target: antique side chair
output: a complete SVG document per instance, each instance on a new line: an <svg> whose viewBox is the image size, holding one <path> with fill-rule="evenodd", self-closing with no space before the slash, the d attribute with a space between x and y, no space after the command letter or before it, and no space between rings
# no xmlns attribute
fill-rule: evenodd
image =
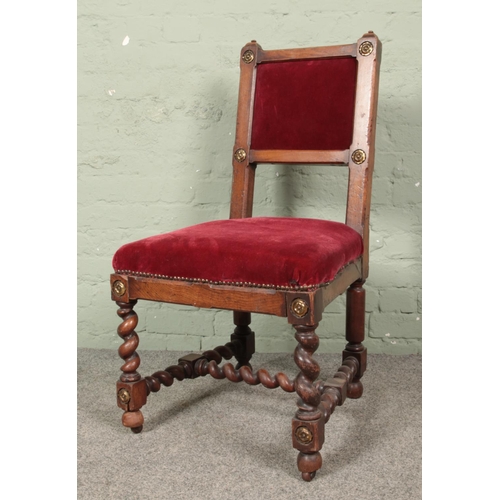
<svg viewBox="0 0 500 500"><path fill-rule="evenodd" d="M122 321L117 331L123 341L118 353L124 361L117 387L117 404L124 411L121 423L135 432L141 432L144 420L141 409L150 394L179 380L206 376L296 392L298 409L292 421L292 443L299 452L297 461L303 480L310 481L322 465L320 450L324 441L324 427L336 407L342 405L347 398L359 398L364 390L361 381L367 362L367 351L364 346L365 294L363 286L368 274L369 224L381 44L374 32L368 32L353 44L302 49L264 50L253 40L241 50L239 94L235 143L233 153L233 178L229 219L208 222L126 244L114 254L111 281L112 299L119 305L118 314ZM138 336L134 330L139 320L133 309L138 300L144 300L232 310L235 328L227 344L202 353L183 356L178 363L145 377L139 374ZM278 217L252 217L255 170L258 163L318 164L349 167L349 176L345 223L308 218ZM250 328L251 312L285 317L294 328L298 344L294 352L294 360L300 371L292 381L283 372L272 376L264 369L254 371L249 362L255 350L254 332ZM315 332L326 305L347 290L346 345L339 370L326 380L319 380L320 368L313 356L320 342ZM237 364L219 364L235 356Z"/></svg>

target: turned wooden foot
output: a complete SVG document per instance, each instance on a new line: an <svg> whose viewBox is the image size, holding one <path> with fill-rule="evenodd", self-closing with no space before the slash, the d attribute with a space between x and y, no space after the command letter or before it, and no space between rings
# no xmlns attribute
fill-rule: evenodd
<svg viewBox="0 0 500 500"><path fill-rule="evenodd" d="M363 393L363 386L362 382L358 379L354 379L347 387L347 397L351 399L357 399L361 397Z"/></svg>
<svg viewBox="0 0 500 500"><path fill-rule="evenodd" d="M143 428L144 418L142 412L139 410L135 411L126 411L122 416L122 422L123 426L130 428L132 432L137 433L141 432Z"/></svg>
<svg viewBox="0 0 500 500"><path fill-rule="evenodd" d="M297 464L298 468L301 473L303 480L307 481L311 481L316 475L316 471L320 469L322 465L322 458L320 453L318 452L310 454L306 454L299 452L297 459Z"/></svg>

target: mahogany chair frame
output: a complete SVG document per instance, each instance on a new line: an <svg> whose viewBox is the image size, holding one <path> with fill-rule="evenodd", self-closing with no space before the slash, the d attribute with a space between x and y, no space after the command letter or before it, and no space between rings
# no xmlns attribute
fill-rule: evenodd
<svg viewBox="0 0 500 500"><path fill-rule="evenodd" d="M233 151L233 175L230 214L232 219L252 217L255 172L257 163L291 163L348 166L349 172L346 223L363 237L364 251L362 256L345 267L328 286L304 290L291 287L247 287L182 279L169 280L124 273L111 273L111 298L119 305L118 314L122 320L117 332L123 340L118 353L124 361L117 387L117 402L123 413L122 424L135 432L141 432L144 420L141 410L151 392L157 392L162 385L169 386L176 380L210 375L216 378L283 389L298 394L298 409L292 421L292 446L299 451L297 462L303 479L310 482L322 464L320 450L324 441L324 427L336 407L342 405L347 398L360 398L363 391L361 380L367 365L367 349L363 346L365 323L365 292L363 285L368 275L369 220L375 137L381 44L374 32L367 32L354 44L325 47L279 50L264 50L254 41L245 45L241 51L240 66L241 71L235 143ZM349 150L327 151L253 150L251 144L251 129L257 67L261 62L340 57L356 57L358 66L355 100L353 141ZM228 344L200 354L190 354L181 358L177 364L145 377L139 374L138 336L135 329L139 319L133 309L139 299L199 307L233 310L235 329ZM251 312L285 317L296 330L295 337L298 343L293 358L300 372L293 381L281 372L272 377L264 368L254 372L249 363L255 348L254 332L250 330ZM328 380L317 380L321 369L313 356L319 345L319 339L315 332L326 305L346 291L346 346L342 354L342 367ZM236 367L229 363L219 366L220 361L234 356L238 362Z"/></svg>

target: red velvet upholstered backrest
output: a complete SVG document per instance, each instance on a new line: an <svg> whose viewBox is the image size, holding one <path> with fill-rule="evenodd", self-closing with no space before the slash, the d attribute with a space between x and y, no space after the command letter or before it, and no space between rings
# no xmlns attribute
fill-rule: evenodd
<svg viewBox="0 0 500 500"><path fill-rule="evenodd" d="M348 150L352 141L357 70L357 60L353 57L338 57L334 58L282 61L262 63L257 69L255 89L251 144L252 150Z"/></svg>

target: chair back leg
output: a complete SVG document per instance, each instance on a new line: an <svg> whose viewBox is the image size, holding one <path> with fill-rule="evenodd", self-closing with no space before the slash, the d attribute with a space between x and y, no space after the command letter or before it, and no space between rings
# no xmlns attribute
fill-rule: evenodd
<svg viewBox="0 0 500 500"><path fill-rule="evenodd" d="M360 398L363 392L363 386L360 380L366 370L367 360L367 351L362 343L365 337L365 289L363 288L364 280L358 280L351 285L346 292L347 296L346 305L346 336L347 344L343 354L343 361L349 357L353 357L358 360L359 366L353 380L347 387L347 397L354 399Z"/></svg>
<svg viewBox="0 0 500 500"><path fill-rule="evenodd" d="M234 323L236 327L233 334L231 334L231 340L241 347L235 352L235 357L238 362L236 366L236 370L244 366L249 366L251 369L250 360L255 351L255 335L249 326L251 322L251 314L247 312L234 311L233 315Z"/></svg>

